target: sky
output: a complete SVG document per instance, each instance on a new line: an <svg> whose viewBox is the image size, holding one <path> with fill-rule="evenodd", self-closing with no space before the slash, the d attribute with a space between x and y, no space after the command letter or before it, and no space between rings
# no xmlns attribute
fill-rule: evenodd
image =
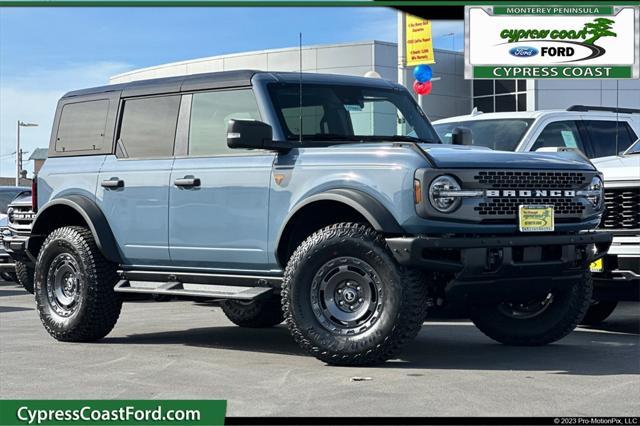
<svg viewBox="0 0 640 426"><path fill-rule="evenodd" d="M38 123L38 127L21 128L21 144L27 159L36 147L48 147L53 117L58 100L66 91L107 84L110 76L138 68L196 58L232 53L298 46L298 32L303 32L303 44L308 45L373 40L396 42L396 10L381 7L329 8L77 8L0 8L0 176L15 177L16 120ZM463 45L463 21L432 21L434 47L461 50ZM25 168L31 172L33 162L25 162Z"/></svg>

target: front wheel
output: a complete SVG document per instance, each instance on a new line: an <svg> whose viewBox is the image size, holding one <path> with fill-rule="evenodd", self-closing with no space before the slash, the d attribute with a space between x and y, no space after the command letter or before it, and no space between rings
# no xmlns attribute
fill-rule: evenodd
<svg viewBox="0 0 640 426"><path fill-rule="evenodd" d="M369 365L382 362L396 355L404 345L412 340L420 330L427 308L427 285L425 276L418 271L405 268L397 264L381 235L363 224L349 223L340 223L319 230L304 241L293 254L286 267L282 289L282 303L286 322L293 337L302 348L320 360L335 365Z"/></svg>
<svg viewBox="0 0 640 426"><path fill-rule="evenodd" d="M590 304L593 287L590 273L586 272L582 279L578 279L566 288L560 291L554 291L534 300L507 302L473 306L471 310L471 318L474 323L485 335L503 344L521 346L533 346L544 345L558 340L569 334L582 321Z"/></svg>
<svg viewBox="0 0 640 426"><path fill-rule="evenodd" d="M16 277L19 284L29 293L34 294L34 267L30 265L20 262L16 262L15 265L16 273Z"/></svg>
<svg viewBox="0 0 640 426"><path fill-rule="evenodd" d="M581 322L581 324L591 326L595 326L601 323L607 319L613 312L617 306L618 302L614 301L611 302L599 301L594 300L590 305L584 318Z"/></svg>
<svg viewBox="0 0 640 426"><path fill-rule="evenodd" d="M38 256L35 271L35 297L41 321L51 336L60 341L94 341L106 336L113 328L120 314L122 299L113 289L117 281L116 265L106 260L98 249L91 233L87 228L76 226L57 228L45 240Z"/></svg>

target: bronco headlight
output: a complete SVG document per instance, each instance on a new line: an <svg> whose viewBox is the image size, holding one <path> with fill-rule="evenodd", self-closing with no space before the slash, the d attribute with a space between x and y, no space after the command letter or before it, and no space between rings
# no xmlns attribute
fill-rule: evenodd
<svg viewBox="0 0 640 426"><path fill-rule="evenodd" d="M587 196L588 200L592 203L594 207L598 208L602 205L604 198L604 187L602 179L598 176L594 176L588 188L588 192L589 192Z"/></svg>
<svg viewBox="0 0 640 426"><path fill-rule="evenodd" d="M447 193L451 191L460 191L461 187L453 176L446 175L438 177L432 181L429 190L429 199L433 207L437 210L443 213L448 213L458 208L461 202L460 197L451 196Z"/></svg>
<svg viewBox="0 0 640 426"><path fill-rule="evenodd" d="M15 211L13 207L9 207L11 208L8 208L7 213L8 222L12 223L14 218L14 211Z"/></svg>

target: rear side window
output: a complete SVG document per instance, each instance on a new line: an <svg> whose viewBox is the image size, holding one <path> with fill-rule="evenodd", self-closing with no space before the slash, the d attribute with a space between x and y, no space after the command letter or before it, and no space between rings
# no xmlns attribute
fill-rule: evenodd
<svg viewBox="0 0 640 426"><path fill-rule="evenodd" d="M180 96L174 95L140 99L129 99L124 102L119 134L117 141L117 157L122 158L138 158L171 157L173 153L176 129L180 100Z"/></svg>
<svg viewBox="0 0 640 426"><path fill-rule="evenodd" d="M615 156L629 148L634 141L632 138L633 132L628 123L623 121L607 121L585 120L593 153L592 158L611 156Z"/></svg>
<svg viewBox="0 0 640 426"><path fill-rule="evenodd" d="M93 151L99 151L103 148L107 117L109 109L109 99L98 100L67 104L63 106L60 118L55 146L56 152Z"/></svg>

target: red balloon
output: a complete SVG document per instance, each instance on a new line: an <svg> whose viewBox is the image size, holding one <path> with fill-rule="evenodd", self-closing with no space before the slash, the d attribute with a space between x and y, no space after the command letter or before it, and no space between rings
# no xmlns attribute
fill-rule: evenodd
<svg viewBox="0 0 640 426"><path fill-rule="evenodd" d="M427 95L431 92L432 88L432 83L431 81L427 81L422 83L416 80L413 84L413 89L416 94L421 95Z"/></svg>

